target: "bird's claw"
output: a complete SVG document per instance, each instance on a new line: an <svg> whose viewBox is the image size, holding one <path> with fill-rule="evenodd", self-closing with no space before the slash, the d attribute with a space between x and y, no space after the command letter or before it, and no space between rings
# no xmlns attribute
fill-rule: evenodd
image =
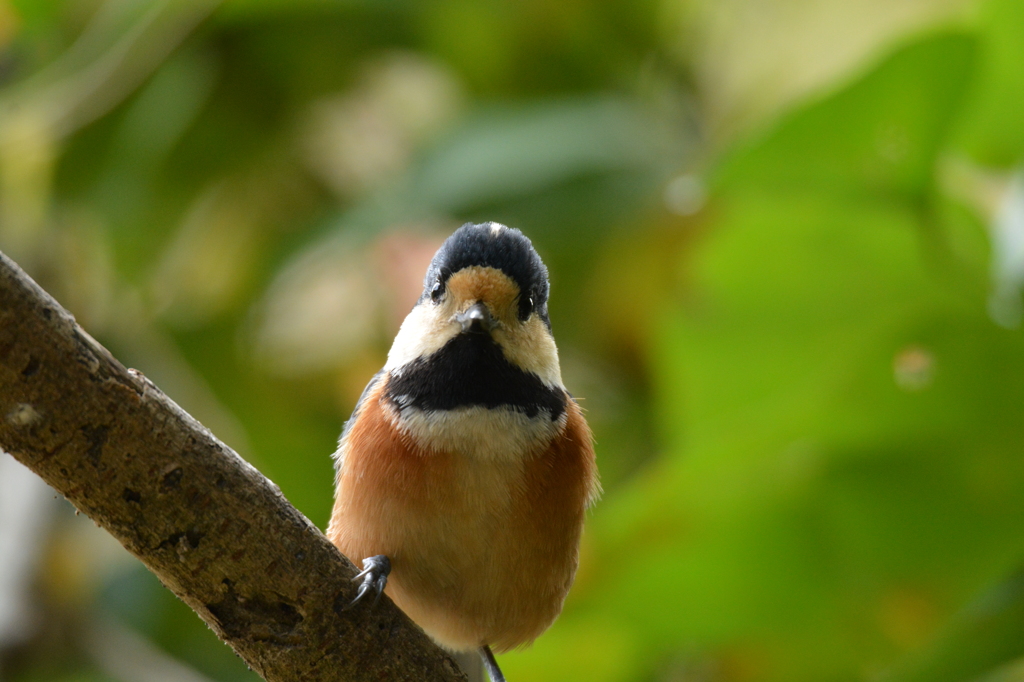
<svg viewBox="0 0 1024 682"><path fill-rule="evenodd" d="M370 592L375 591L374 606L375 606L384 590L391 570L391 564L389 558L385 555L378 555L362 559L363 570L351 579L355 582L362 580L356 595L346 608L352 608Z"/></svg>

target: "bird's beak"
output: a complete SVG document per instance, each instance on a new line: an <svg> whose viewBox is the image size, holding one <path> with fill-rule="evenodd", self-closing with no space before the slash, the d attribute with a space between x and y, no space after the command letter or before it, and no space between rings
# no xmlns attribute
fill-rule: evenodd
<svg viewBox="0 0 1024 682"><path fill-rule="evenodd" d="M466 310L455 315L455 319L461 326L463 332L481 332L486 333L491 331L496 325L496 321L485 304L479 301L466 309Z"/></svg>

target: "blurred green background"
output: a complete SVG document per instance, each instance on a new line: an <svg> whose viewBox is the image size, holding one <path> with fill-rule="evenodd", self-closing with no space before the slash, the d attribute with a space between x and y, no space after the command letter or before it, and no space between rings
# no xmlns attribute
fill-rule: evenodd
<svg viewBox="0 0 1024 682"><path fill-rule="evenodd" d="M568 388L581 398L594 428L605 493L589 519L578 578L560 621L531 648L500 658L510 681L1024 681L1024 330L1024 2L1004 0L0 0L0 249L17 260L127 365L138 368L274 481L322 529L332 503L332 453L342 424L415 297L432 250L461 222L495 220L524 229L552 270L551 315ZM228 682L256 679L204 624L102 532L0 457L0 679L21 682Z"/></svg>

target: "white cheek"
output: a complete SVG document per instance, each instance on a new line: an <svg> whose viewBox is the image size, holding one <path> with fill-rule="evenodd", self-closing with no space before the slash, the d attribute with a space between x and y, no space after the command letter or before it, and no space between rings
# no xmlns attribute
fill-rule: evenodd
<svg viewBox="0 0 1024 682"><path fill-rule="evenodd" d="M522 369L537 375L547 386L563 388L557 348L553 338L542 321L535 316L512 333L497 331L494 336L503 349L504 355L508 360Z"/></svg>
<svg viewBox="0 0 1024 682"><path fill-rule="evenodd" d="M396 370L420 357L426 357L439 350L459 332L460 326L456 323L447 319L449 316L444 313L444 306L435 306L430 303L423 303L416 306L405 319L392 345L384 369L390 371Z"/></svg>
<svg viewBox="0 0 1024 682"><path fill-rule="evenodd" d="M453 318L455 310L446 304L436 305L426 302L416 306L405 319L392 345L384 369L398 375L404 366L420 358L425 358L440 350L461 331L461 327ZM506 359L523 370L537 375L546 386L563 388L557 348L553 339L541 320L534 315L526 324L511 330L500 328L493 333L494 339L501 347Z"/></svg>

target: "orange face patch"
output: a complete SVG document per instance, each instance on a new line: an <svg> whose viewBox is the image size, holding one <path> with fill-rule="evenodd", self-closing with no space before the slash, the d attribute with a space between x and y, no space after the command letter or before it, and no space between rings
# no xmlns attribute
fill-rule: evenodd
<svg viewBox="0 0 1024 682"><path fill-rule="evenodd" d="M462 269L447 280L447 289L456 308L461 309L478 301L484 302L488 307L495 318L507 327L518 322L518 300L520 293L519 288L513 280L500 270L490 267L473 266Z"/></svg>

